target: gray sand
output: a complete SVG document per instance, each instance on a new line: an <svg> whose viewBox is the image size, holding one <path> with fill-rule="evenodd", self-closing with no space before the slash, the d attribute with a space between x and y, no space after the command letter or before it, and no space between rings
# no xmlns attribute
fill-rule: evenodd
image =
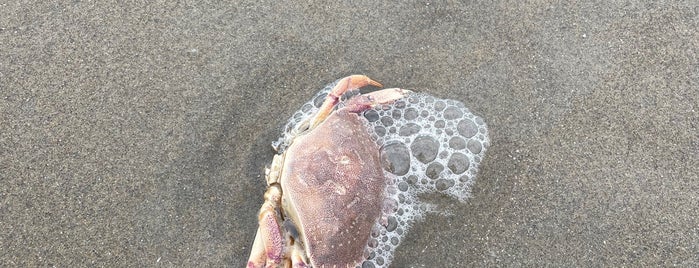
<svg viewBox="0 0 699 268"><path fill-rule="evenodd" d="M491 145L469 203L462 204L444 197L436 200L453 213L433 216L416 225L396 253L394 267L529 266L604 266L699 265L699 31L699 5L694 1L650 4L628 3L517 4L511 3L457 5L449 1L395 5L366 3L313 5L285 3L250 4L206 3L187 5L164 3L144 6L75 2L67 4L0 4L0 227L0 266L199 266L206 265L243 267L249 251L264 190L263 169L274 154L270 146L288 117L325 84L351 73L364 73L391 87L404 87L463 102L490 125Z"/></svg>

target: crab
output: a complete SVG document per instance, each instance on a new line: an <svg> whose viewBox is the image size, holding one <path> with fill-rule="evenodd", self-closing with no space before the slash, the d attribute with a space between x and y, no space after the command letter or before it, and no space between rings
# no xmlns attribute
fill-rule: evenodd
<svg viewBox="0 0 699 268"><path fill-rule="evenodd" d="M405 97L410 91L396 88L378 90L367 94L355 95L344 102L344 107L337 107L343 94L368 85L383 87L379 83L363 75L352 75L339 80L329 93L317 112L297 125L288 139L288 146L275 155L270 166L265 171L267 187L263 204L258 215L259 225L246 267L355 267L365 259L364 250L374 224L380 220L385 204L384 194L388 179L384 173L379 147L367 131L362 112L377 106L388 104Z"/></svg>

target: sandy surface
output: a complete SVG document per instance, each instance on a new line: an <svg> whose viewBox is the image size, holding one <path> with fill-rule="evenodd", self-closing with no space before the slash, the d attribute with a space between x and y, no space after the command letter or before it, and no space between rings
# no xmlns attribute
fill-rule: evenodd
<svg viewBox="0 0 699 268"><path fill-rule="evenodd" d="M315 5L286 3L244 4L205 1L191 5L164 3L139 6L74 1L68 4L0 3L0 227L0 266L228 266L243 267L256 227L256 215L264 192L263 168L273 157L271 146L288 116L325 84L351 73L364 73L391 87L405 87L462 101L489 124L491 145L469 203L462 204L446 198L437 200L452 211L452 215L435 215L415 226L397 252L394 267L531 266L699 266L699 20L697 1L649 4L623 3L522 4L509 2L460 5L447 1L394 5L354 0L352 4Z"/></svg>

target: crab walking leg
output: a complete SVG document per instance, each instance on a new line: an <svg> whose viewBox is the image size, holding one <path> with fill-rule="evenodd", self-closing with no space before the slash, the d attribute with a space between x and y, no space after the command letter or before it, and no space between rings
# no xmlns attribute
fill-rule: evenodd
<svg viewBox="0 0 699 268"><path fill-rule="evenodd" d="M265 266L266 262L266 253L262 235L261 236L262 230L258 227L253 245L251 251L251 253L247 263L247 268L261 268Z"/></svg>
<svg viewBox="0 0 699 268"><path fill-rule="evenodd" d="M311 267L304 261L304 256L306 255L299 243L296 243L291 250L290 254L291 260L292 268L307 268Z"/></svg>
<svg viewBox="0 0 699 268"><path fill-rule="evenodd" d="M368 85L372 85L378 87L382 87L381 84L364 75L352 75L341 79L329 93L319 110L311 120L310 125L311 129L315 127L326 118L331 113L333 108L339 101L339 99L345 92L363 87Z"/></svg>
<svg viewBox="0 0 699 268"><path fill-rule="evenodd" d="M262 206L258 218L259 222L259 226L247 266L248 268L267 267L277 267L281 265L283 261L285 250L285 241L283 232L278 221L279 217L277 211L281 204L281 199L282 193L279 184L276 183L269 186L265 194L265 202Z"/></svg>
<svg viewBox="0 0 699 268"><path fill-rule="evenodd" d="M389 88L365 94L360 95L349 100L344 108L354 113L359 113L372 108L378 105L391 103L396 100L400 99L404 97L412 91L398 88Z"/></svg>
<svg viewBox="0 0 699 268"><path fill-rule="evenodd" d="M271 164L265 171L265 177L268 187L275 183L279 183L280 181L279 180L281 176L281 171L283 164L285 154L279 154L274 156Z"/></svg>

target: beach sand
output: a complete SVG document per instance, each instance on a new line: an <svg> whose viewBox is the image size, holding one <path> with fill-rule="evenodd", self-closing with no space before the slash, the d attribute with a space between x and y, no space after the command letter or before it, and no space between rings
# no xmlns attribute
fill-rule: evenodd
<svg viewBox="0 0 699 268"><path fill-rule="evenodd" d="M392 267L573 266L699 266L699 57L699 7L694 1L648 4L637 3L556 4L503 2L458 4L448 1L389 4L352 0L352 4L238 3L227 2L124 4L75 1L68 3L9 3L0 8L0 226L0 266L116 267L133 266L244 266L257 226L257 214L265 188L263 169L275 153L269 144L278 137L285 120L324 85L349 74L366 74L388 86L407 88L461 101L489 125L491 144L467 204L439 196L432 200L451 213L433 214L415 225L397 250Z"/></svg>

